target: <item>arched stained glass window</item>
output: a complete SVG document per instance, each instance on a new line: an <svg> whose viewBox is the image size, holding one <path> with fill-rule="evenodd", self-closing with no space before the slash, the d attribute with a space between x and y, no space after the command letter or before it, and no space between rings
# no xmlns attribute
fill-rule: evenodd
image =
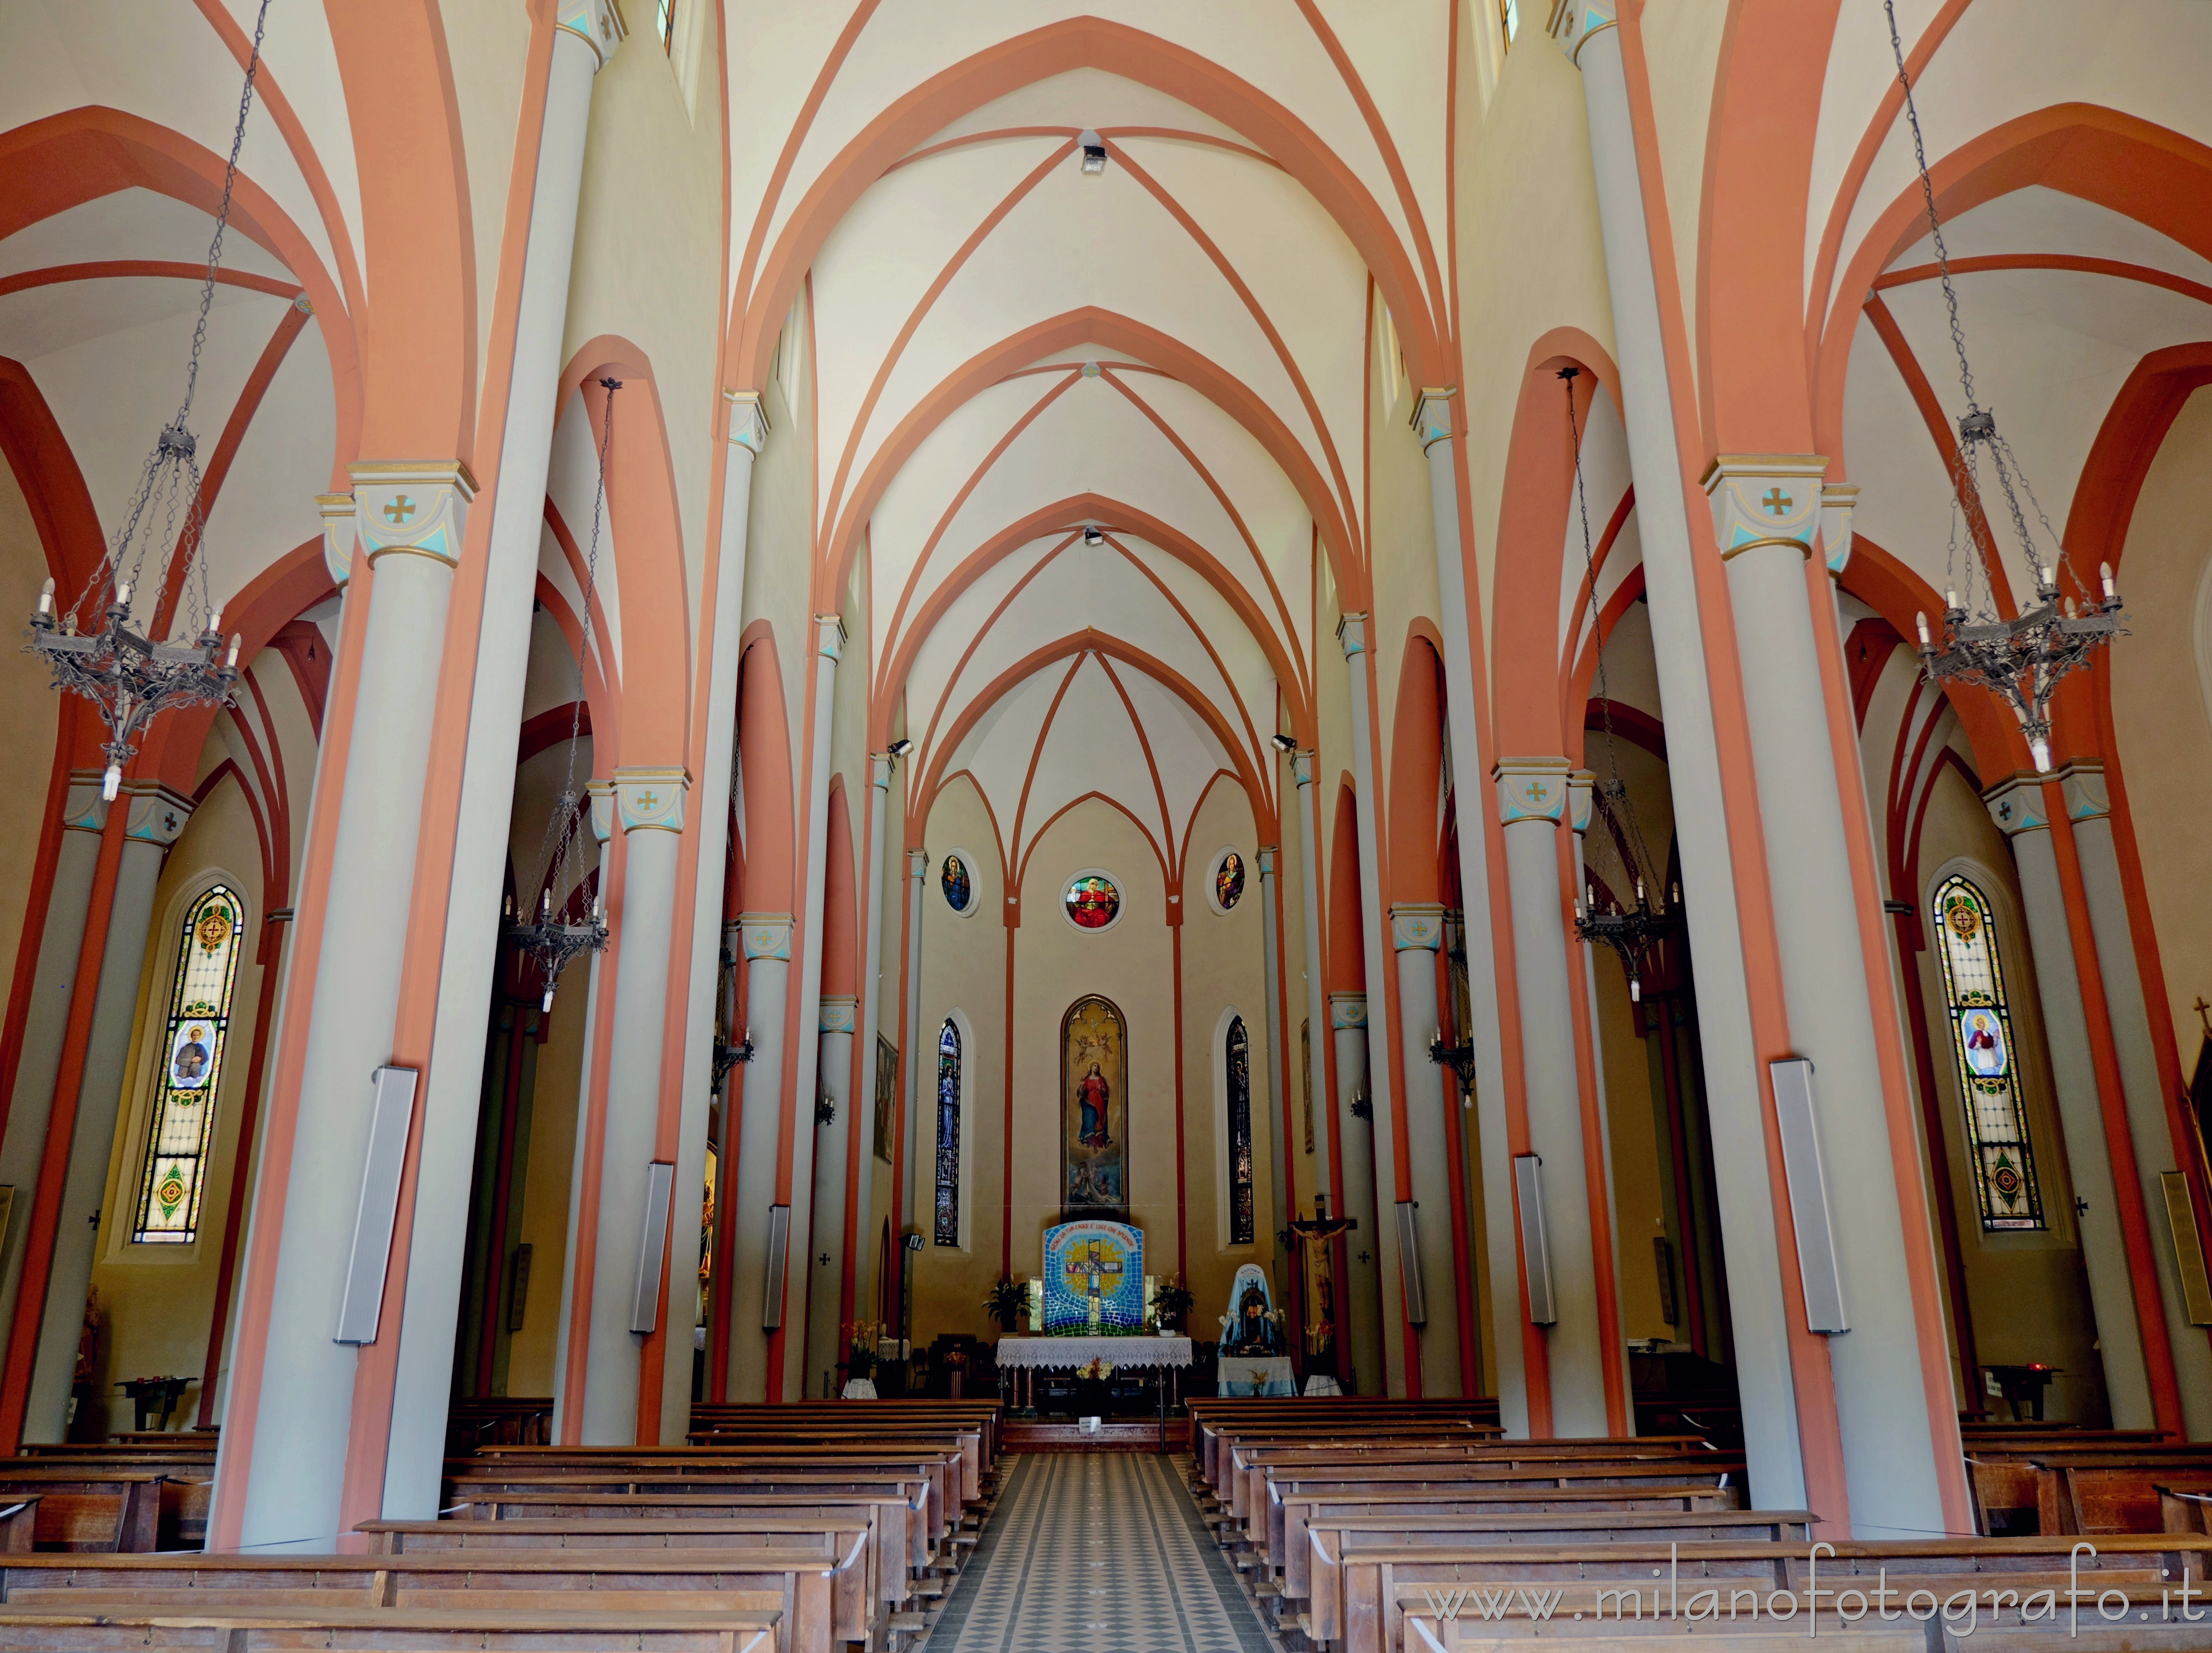
<svg viewBox="0 0 2212 1653"><path fill-rule="evenodd" d="M1965 1118L1983 1226L1994 1231L2045 1229L2045 1226L2024 1107L2019 1090L2015 1046L1990 909L1985 895L1968 879L1954 874L1939 886L1933 901L1951 1038L1965 1108Z"/></svg>
<svg viewBox="0 0 2212 1653"><path fill-rule="evenodd" d="M956 1247L959 1244L960 1143L963 1053L961 1037L955 1021L948 1017L942 1026L938 1044L937 1096L937 1136L935 1166L934 1244Z"/></svg>
<svg viewBox="0 0 2212 1653"><path fill-rule="evenodd" d="M219 1082L226 1053L244 909L239 895L219 883L205 892L189 909L184 923L164 1031L153 1111L132 1237L138 1243L184 1244L196 1239Z"/></svg>
<svg viewBox="0 0 2212 1653"><path fill-rule="evenodd" d="M1230 1184L1230 1244L1252 1244L1255 1238L1254 1177L1249 1038L1242 1016L1231 1018L1224 1040Z"/></svg>

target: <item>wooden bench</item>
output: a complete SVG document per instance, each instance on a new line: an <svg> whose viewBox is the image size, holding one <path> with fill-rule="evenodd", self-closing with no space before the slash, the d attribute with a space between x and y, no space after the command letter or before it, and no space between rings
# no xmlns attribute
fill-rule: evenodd
<svg viewBox="0 0 2212 1653"><path fill-rule="evenodd" d="M1656 1440L1562 1440L1445 1442L1422 1448L1400 1446L1313 1449L1297 1447L1237 1445L1231 1449L1225 1480L1229 1512L1252 1519L1262 1502L1268 1480L1276 1474L1293 1474L1303 1469L1379 1465L1432 1465L1443 1462L1510 1465L1586 1462L1627 1462L1661 1460L1680 1462L1689 1454L1700 1460L1711 1453L1700 1438L1665 1438Z"/></svg>
<svg viewBox="0 0 2212 1653"><path fill-rule="evenodd" d="M0 1502L27 1505L35 1529L35 1538L21 1548L79 1553L146 1553L161 1547L165 1493L173 1512L179 1508L185 1486L159 1470L108 1471L18 1459L0 1461Z"/></svg>
<svg viewBox="0 0 2212 1653"><path fill-rule="evenodd" d="M2212 1448L2160 1447L2144 1451L2035 1459L2033 1465L2039 1529L2045 1535L2072 1534L2153 1533L2165 1530L2160 1488L2162 1485L2189 1493L2212 1493Z"/></svg>
<svg viewBox="0 0 2212 1653"><path fill-rule="evenodd" d="M503 1607L497 1612L328 1607L319 1604L311 1608L204 1610L120 1608L104 1611L20 1610L0 1607L0 1645L25 1653L58 1650L70 1653L168 1653L169 1650L222 1650L223 1653L278 1653L342 1647L354 1653L437 1653L442 1650L522 1653L593 1653L615 1647L642 1653L777 1653L780 1613L774 1610L674 1612L656 1609L538 1611Z"/></svg>
<svg viewBox="0 0 2212 1653"><path fill-rule="evenodd" d="M2079 1461L2110 1461L2108 1468L2138 1462L2154 1480L2160 1466L2184 1471L2212 1462L2212 1452L2204 1447L2154 1441L2114 1444L2106 1432L2075 1432L2060 1439L2047 1436L1973 1444L1966 1453L1969 1486L1978 1529L1985 1536L2032 1535L2031 1531L2053 1532L2045 1523L2042 1471Z"/></svg>
<svg viewBox="0 0 2212 1653"><path fill-rule="evenodd" d="M700 1467L693 1473L664 1464L586 1470L555 1468L520 1468L488 1465L474 1469L448 1464L444 1505L511 1493L569 1492L632 1495L691 1494L727 1496L786 1492L816 1497L901 1496L912 1501L915 1487L920 1487L920 1514L927 1540L933 1549L956 1531L957 1506L948 1511L941 1493L942 1480L914 1468L872 1474L850 1471L817 1473L782 1467L756 1470L731 1466Z"/></svg>

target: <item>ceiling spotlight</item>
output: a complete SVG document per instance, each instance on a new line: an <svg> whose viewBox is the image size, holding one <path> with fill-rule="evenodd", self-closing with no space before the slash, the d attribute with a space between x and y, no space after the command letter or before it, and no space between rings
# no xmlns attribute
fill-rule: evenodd
<svg viewBox="0 0 2212 1653"><path fill-rule="evenodd" d="M1080 136L1081 170L1085 175L1102 174L1105 168L1107 153L1103 139L1096 130L1086 130Z"/></svg>
<svg viewBox="0 0 2212 1653"><path fill-rule="evenodd" d="M1103 531L1096 525L1086 525L1083 530L1082 536L1085 545L1094 548L1103 543L1104 539Z"/></svg>
<svg viewBox="0 0 2212 1653"><path fill-rule="evenodd" d="M1285 754L1294 754L1298 748L1294 737L1285 734L1277 733L1271 736L1272 742L1278 749Z"/></svg>
<svg viewBox="0 0 2212 1653"><path fill-rule="evenodd" d="M888 756L896 759L904 756L912 748L913 742L910 738L902 737L889 743L886 751Z"/></svg>

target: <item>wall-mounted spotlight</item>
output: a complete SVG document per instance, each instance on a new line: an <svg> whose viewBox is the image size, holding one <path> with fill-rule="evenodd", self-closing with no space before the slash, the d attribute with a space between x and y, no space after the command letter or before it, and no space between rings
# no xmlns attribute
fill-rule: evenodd
<svg viewBox="0 0 2212 1653"><path fill-rule="evenodd" d="M1082 173L1087 175L1101 174L1105 169L1107 153L1103 139L1096 130L1085 130L1079 136Z"/></svg>
<svg viewBox="0 0 2212 1653"><path fill-rule="evenodd" d="M1280 733L1276 733L1271 736L1272 742L1279 750L1286 755L1295 754L1298 748L1295 739L1291 736Z"/></svg>
<svg viewBox="0 0 2212 1653"><path fill-rule="evenodd" d="M1087 525L1084 528L1082 536L1084 543L1089 547L1096 547L1103 543L1104 539L1103 530L1095 525Z"/></svg>
<svg viewBox="0 0 2212 1653"><path fill-rule="evenodd" d="M913 743L910 738L902 737L889 743L886 750L887 755L895 760L902 757L912 748Z"/></svg>

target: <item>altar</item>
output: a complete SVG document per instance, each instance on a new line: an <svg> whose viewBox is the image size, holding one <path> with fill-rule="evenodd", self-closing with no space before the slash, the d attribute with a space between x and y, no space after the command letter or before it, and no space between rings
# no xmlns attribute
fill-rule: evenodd
<svg viewBox="0 0 2212 1653"><path fill-rule="evenodd" d="M1158 1371L1163 1415L1168 1404L1179 1400L1179 1370L1193 1365L1194 1344L1188 1336L1054 1335L1001 1337L995 1347L999 1370L1013 1373L1015 1404L1035 1409L1034 1373L1038 1370L1068 1371L1101 1376L1113 1370L1130 1369Z"/></svg>

